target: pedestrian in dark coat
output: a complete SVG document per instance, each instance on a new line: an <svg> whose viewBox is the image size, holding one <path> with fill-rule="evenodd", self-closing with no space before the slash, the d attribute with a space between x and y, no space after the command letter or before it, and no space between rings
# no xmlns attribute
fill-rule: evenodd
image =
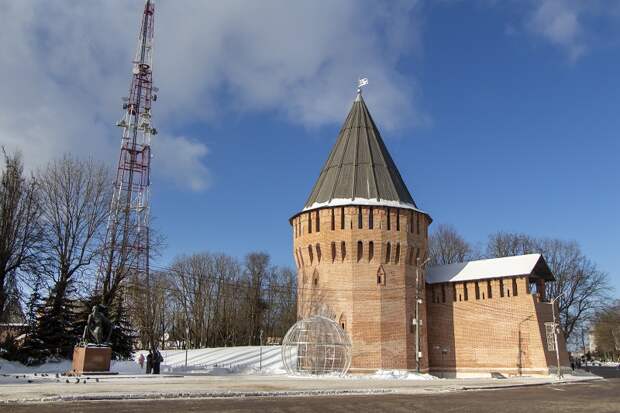
<svg viewBox="0 0 620 413"><path fill-rule="evenodd" d="M153 374L160 374L160 365L162 361L163 363L163 358L159 350L155 349L154 349L152 354L153 366Z"/></svg>
<svg viewBox="0 0 620 413"><path fill-rule="evenodd" d="M152 350L150 350L146 358L146 374L151 374L153 369L153 355Z"/></svg>

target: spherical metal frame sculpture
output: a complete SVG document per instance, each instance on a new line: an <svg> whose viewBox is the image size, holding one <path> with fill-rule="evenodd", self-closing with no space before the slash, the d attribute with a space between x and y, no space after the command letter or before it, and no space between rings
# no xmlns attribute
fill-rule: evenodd
<svg viewBox="0 0 620 413"><path fill-rule="evenodd" d="M351 341L347 334L336 321L326 317L317 315L296 322L289 330L283 339L281 352L283 364L289 374L302 376L317 375L333 375L342 376L346 374L351 364L352 350Z"/></svg>

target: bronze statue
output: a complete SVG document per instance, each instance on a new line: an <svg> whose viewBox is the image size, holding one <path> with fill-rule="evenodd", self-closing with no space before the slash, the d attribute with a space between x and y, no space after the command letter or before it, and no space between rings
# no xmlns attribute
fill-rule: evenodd
<svg viewBox="0 0 620 413"><path fill-rule="evenodd" d="M84 330L82 341L84 344L93 342L98 346L108 344L114 327L108 318L103 314L102 309L106 308L99 305L95 305L88 317L87 323ZM104 336L105 331L105 340L101 340Z"/></svg>

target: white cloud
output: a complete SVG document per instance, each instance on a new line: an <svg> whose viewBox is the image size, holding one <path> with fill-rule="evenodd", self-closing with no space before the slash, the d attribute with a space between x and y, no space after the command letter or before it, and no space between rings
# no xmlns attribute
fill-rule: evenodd
<svg viewBox="0 0 620 413"><path fill-rule="evenodd" d="M153 150L156 155L154 160L162 173L181 187L187 187L192 190L199 191L206 189L210 183L209 171L203 163L203 159L209 152L205 145L183 136L177 136L173 137L164 135L157 135L157 139L153 143Z"/></svg>
<svg viewBox="0 0 620 413"><path fill-rule="evenodd" d="M575 61L583 55L587 50L583 27L580 20L580 15L583 11L581 3L569 0L542 0L536 2L537 6L529 17L527 23L527 27L533 34L541 36L546 40L552 44L559 47L565 51L571 61Z"/></svg>
<svg viewBox="0 0 620 413"><path fill-rule="evenodd" d="M415 17L416 1L376 3L349 0L293 2L287 0L210 2L161 0L157 2L154 74L160 93L154 112L154 123L161 133L154 142L154 173L172 182L186 182L191 190L204 190L209 180L205 159L208 147L185 129L187 122L210 121L224 113L261 111L278 115L291 122L309 126L342 121L353 97L356 78L359 74L371 79L366 99L381 126L391 128L423 122L424 118L413 99L417 89L396 69L400 59L420 48L419 24ZM94 155L111 163L115 162L120 136L118 130L112 126L120 116L121 97L127 93L131 61L135 48L142 1L108 0L104 2L22 0L0 3L0 80L4 99L0 100L0 143L12 149L19 146L31 166L38 166L68 150L79 155ZM183 168L171 168L172 163L183 164Z"/></svg>

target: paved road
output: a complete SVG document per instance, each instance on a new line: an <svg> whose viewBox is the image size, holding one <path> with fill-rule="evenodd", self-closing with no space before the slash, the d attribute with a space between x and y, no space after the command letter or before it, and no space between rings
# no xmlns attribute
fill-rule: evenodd
<svg viewBox="0 0 620 413"><path fill-rule="evenodd" d="M607 378L620 378L620 369L618 368L600 367L589 367L589 370L594 374Z"/></svg>
<svg viewBox="0 0 620 413"><path fill-rule="evenodd" d="M553 385L496 390L410 395L389 395L320 397L298 397L229 399L118 401L60 403L17 405L0 405L0 411L5 412L31 413L40 412L95 412L116 413L146 411L150 413L193 412L293 412L297 413L312 412L319 412L323 413L349 411L356 413L371 412L503 412L507 413L522 412L620 412L620 378L611 378L604 381L571 384ZM615 371L605 369L596 373L608 376L620 375Z"/></svg>

